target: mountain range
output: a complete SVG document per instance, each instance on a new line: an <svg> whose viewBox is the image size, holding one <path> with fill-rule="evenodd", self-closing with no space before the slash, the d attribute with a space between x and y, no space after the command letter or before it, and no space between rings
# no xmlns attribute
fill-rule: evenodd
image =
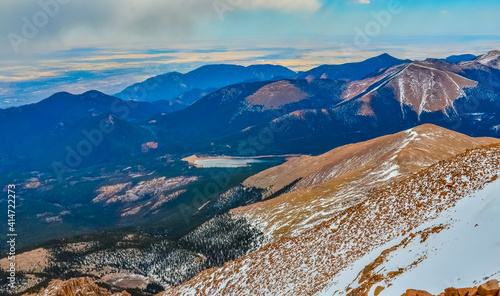
<svg viewBox="0 0 500 296"><path fill-rule="evenodd" d="M154 138L152 133L139 124L163 110L165 111L169 108L160 102L155 103L139 102L126 102L114 97L108 96L96 91L90 91L80 95L74 95L67 93L58 93L38 103L0 110L0 136L9 140L9 145L1 145L0 150L0 157L3 163L2 169L6 169L11 162L26 169L43 167L47 168L54 162L66 163L65 158L73 151L84 149L84 154L90 153L80 161L85 165L128 159L141 155L141 145L127 145L131 143L145 143Z"/></svg>
<svg viewBox="0 0 500 296"><path fill-rule="evenodd" d="M154 124L159 131L159 138L174 142L169 136L178 141L178 150L190 150L190 144L194 142L196 147L206 147L204 152L237 154L318 153L324 152L333 147L368 139L385 134L400 131L424 123L433 123L471 135L484 136L496 136L498 131L498 82L499 72L494 66L484 66L485 57L480 57L474 61L455 64L437 61L414 62L393 66L374 76L358 81L336 81L327 79L303 80L286 80L270 83L256 83L233 85L215 92L182 111L160 119ZM279 126L279 132L273 133L271 140L260 149L246 145L245 140L259 138L259 134L269 134ZM166 130L165 126L171 127L168 135L162 135L161 131ZM189 131L185 134L177 134L171 129Z"/></svg>
<svg viewBox="0 0 500 296"><path fill-rule="evenodd" d="M301 153L317 155L346 144L353 143L404 130L425 123L431 123L473 136L498 136L500 129L500 80L499 51L493 51L470 60L454 63L432 59L414 62L394 58L386 54L358 63L320 67L297 74L283 67L267 65L251 66L215 65L205 66L185 74L169 73L126 89L118 95L121 99L93 91L80 95L58 93L39 103L0 110L0 121L5 128L0 131L1 136L11 139L11 145L0 148L0 157L7 166L19 166L34 169L46 169L54 161L64 159L69 147L73 149L85 138L80 132L94 130L103 118L115 118L119 126L92 155L83 159L80 165L85 166L106 162L121 161L146 155L142 152L143 145L154 142L155 149L149 150L149 154L222 154L240 156ZM157 87L145 97L131 103L128 99L135 98L144 86L155 82ZM181 107L175 101L178 97L189 98Z"/></svg>
<svg viewBox="0 0 500 296"><path fill-rule="evenodd" d="M177 72L172 72L152 77L140 83L135 84L126 88L115 96L124 100L153 101L165 100L170 102L179 109L188 106L200 98L222 87L238 83L258 81L266 81L276 79L294 77L296 73L283 66L269 65L254 65L246 67L242 66L222 64L220 65L206 65L184 74Z"/></svg>
<svg viewBox="0 0 500 296"><path fill-rule="evenodd" d="M402 60L393 57L385 53L384 54L371 58L361 62L336 65L323 65L304 72L300 72L297 76L298 79L321 79L340 80L349 81L360 80L391 67L402 64L411 62L411 60Z"/></svg>

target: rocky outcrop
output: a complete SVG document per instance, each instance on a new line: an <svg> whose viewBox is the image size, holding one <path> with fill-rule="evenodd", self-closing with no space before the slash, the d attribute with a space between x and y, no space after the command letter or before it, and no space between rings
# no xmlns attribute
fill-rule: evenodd
<svg viewBox="0 0 500 296"><path fill-rule="evenodd" d="M57 280L52 281L46 289L44 289L37 294L27 295L26 293L25 296L85 296L89 295L98 296L132 296L125 291L118 293L113 294L109 291L105 289L98 286L92 279L87 277L81 278L76 278L65 281Z"/></svg>
<svg viewBox="0 0 500 296"><path fill-rule="evenodd" d="M445 292L436 296L500 296L499 281L497 280L491 280L483 284L478 287L466 288L449 288L445 289ZM401 296L433 296L433 295L425 291L409 289Z"/></svg>
<svg viewBox="0 0 500 296"><path fill-rule="evenodd" d="M419 290L410 289L402 296L432 296L431 294L425 291Z"/></svg>
<svg viewBox="0 0 500 296"><path fill-rule="evenodd" d="M500 294L499 283L499 281L497 280L492 280L488 282L479 286L477 292L478 295L482 296L493 295L493 296L498 295Z"/></svg>

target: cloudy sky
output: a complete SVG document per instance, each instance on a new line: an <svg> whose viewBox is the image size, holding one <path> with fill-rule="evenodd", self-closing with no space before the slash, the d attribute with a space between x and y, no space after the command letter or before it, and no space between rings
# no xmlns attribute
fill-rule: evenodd
<svg viewBox="0 0 500 296"><path fill-rule="evenodd" d="M281 64L297 71L323 64L335 64L360 60L385 52L401 58L422 59L429 57L441 58L452 54L467 53L480 54L500 47L500 0L245 0L0 0L0 108L38 101L55 92L63 90L78 93L94 88L112 95L126 86L151 76L174 70L185 72L207 63L232 63L246 65L260 63Z"/></svg>

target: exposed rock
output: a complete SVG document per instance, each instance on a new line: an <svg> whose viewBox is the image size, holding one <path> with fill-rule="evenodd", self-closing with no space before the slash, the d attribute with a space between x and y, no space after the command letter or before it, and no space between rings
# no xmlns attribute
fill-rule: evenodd
<svg viewBox="0 0 500 296"><path fill-rule="evenodd" d="M499 291L499 281L497 280L491 280L486 283L479 286L477 293L481 296L486 296L491 295L493 296L498 295Z"/></svg>
<svg viewBox="0 0 500 296"><path fill-rule="evenodd" d="M113 294L107 290L96 285L94 281L90 278L85 277L83 278L76 278L65 281L57 280L52 281L46 289L44 289L37 294L34 294L34 296L85 296L89 295L98 296L132 296L125 291L118 293Z"/></svg>
<svg viewBox="0 0 500 296"><path fill-rule="evenodd" d="M472 287L474 288L465 288L457 289L458 293L459 296L469 296L476 295L477 293L478 288L476 287Z"/></svg>
<svg viewBox="0 0 500 296"><path fill-rule="evenodd" d="M144 153L146 153L152 150L158 149L158 143L156 142L146 142L148 143L143 143L141 147L141 151Z"/></svg>
<svg viewBox="0 0 500 296"><path fill-rule="evenodd" d="M106 204L119 203L119 202L124 203L134 202L147 196L158 197L163 197L160 195L166 191L173 190L189 184L198 180L198 177L188 177L178 176L180 177L171 178L161 177L146 181L143 181L132 187L132 182L101 187L97 191L99 194L92 202L102 202Z"/></svg>
<svg viewBox="0 0 500 296"><path fill-rule="evenodd" d="M401 295L404 296L432 296L431 294L425 291L410 289L408 290L407 290L405 294Z"/></svg>
<svg viewBox="0 0 500 296"><path fill-rule="evenodd" d="M460 296L460 294L458 290L459 289L453 288L449 288L445 289L445 291L444 296Z"/></svg>
<svg viewBox="0 0 500 296"><path fill-rule="evenodd" d="M95 198L94 197L93 202L103 202L110 203L115 201L115 196L125 192L126 191L132 188L132 184L133 183L129 182L127 183L117 184L109 186L103 186L96 191L100 194Z"/></svg>
<svg viewBox="0 0 500 296"><path fill-rule="evenodd" d="M445 292L436 296L496 296L500 295L499 290L499 284L498 280L491 280L488 282L483 284L478 287L468 288L449 288L445 289ZM401 296L434 296L426 291L415 290L407 290L407 292Z"/></svg>

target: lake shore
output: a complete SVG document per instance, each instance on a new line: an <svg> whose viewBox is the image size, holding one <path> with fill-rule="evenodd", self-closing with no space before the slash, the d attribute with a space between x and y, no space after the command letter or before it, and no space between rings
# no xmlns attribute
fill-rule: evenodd
<svg viewBox="0 0 500 296"><path fill-rule="evenodd" d="M249 157L239 156L230 156L222 155L218 156L202 155L193 155L186 157L180 160L188 162L191 165L200 168L206 167L202 163L208 160L220 160L221 162L225 160L231 161L235 161L242 160L238 165L237 161L227 165L229 167L247 166L251 163L258 162L262 162L271 159L278 158L282 158L286 161L298 157L303 156L299 154L287 154L285 155L266 155ZM257 161L251 161L255 159ZM223 165L218 167L224 167Z"/></svg>

